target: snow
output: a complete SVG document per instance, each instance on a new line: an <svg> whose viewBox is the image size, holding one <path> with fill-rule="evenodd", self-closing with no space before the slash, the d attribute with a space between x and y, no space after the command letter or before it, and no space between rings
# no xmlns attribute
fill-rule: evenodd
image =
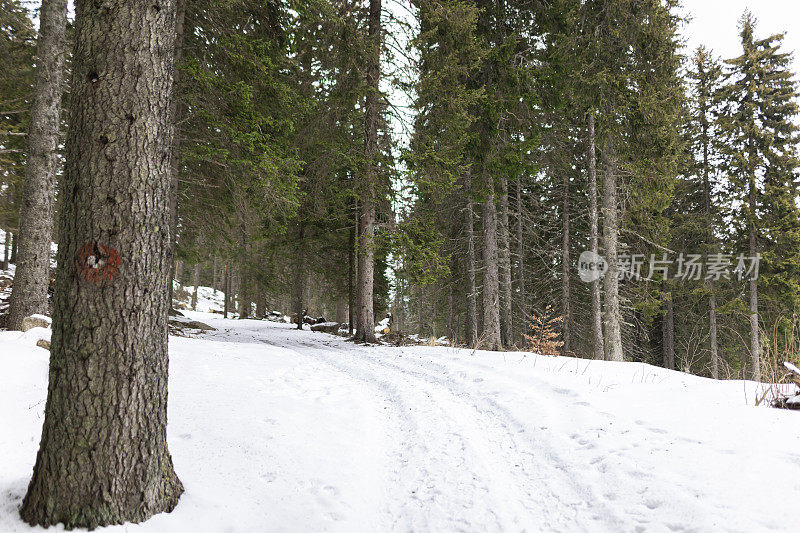
<svg viewBox="0 0 800 533"><path fill-rule="evenodd" d="M215 314L187 311L186 317L213 325L218 331L170 339L169 444L177 472L187 489L176 509L141 524L107 528L114 532L389 531L795 531L794 503L800 487L800 426L796 412L752 406L759 384L739 381L719 382L640 364L593 361L519 353L496 353L441 347L362 347L328 334L296 330L292 325L258 320L226 320ZM49 329L0 333L0 532L29 531L16 514L30 477L39 439L47 384L48 352L34 345Z"/></svg>
<svg viewBox="0 0 800 533"><path fill-rule="evenodd" d="M784 361L784 366L790 371L798 375L800 375L800 369L799 369L793 364L787 361L785 363Z"/></svg>

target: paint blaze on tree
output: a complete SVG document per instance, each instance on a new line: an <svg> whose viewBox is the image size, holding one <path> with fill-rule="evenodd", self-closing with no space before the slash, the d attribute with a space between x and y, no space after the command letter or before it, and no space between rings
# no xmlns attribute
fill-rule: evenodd
<svg viewBox="0 0 800 533"><path fill-rule="evenodd" d="M169 259L170 152L171 105L176 7L175 0L133 0L111 4L82 0L76 2L76 40L61 211L49 385L42 436L33 475L20 514L28 524L46 526L62 523L68 528L139 522L175 507L184 488L174 472L166 438L167 410L167 278Z"/></svg>

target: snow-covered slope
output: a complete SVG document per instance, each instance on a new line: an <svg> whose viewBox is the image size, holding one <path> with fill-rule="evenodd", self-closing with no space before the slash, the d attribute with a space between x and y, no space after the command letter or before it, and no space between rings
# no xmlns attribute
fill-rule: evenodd
<svg viewBox="0 0 800 533"><path fill-rule="evenodd" d="M171 338L169 440L175 466L187 490L176 510L142 524L108 529L128 532L379 531L796 531L794 506L800 486L800 414L753 407L753 383L712 381L639 364L599 362L516 353L489 353L438 347L359 347L331 335L294 330L290 325L258 321L224 320L213 314L186 312L188 316L219 328L198 338ZM33 346L46 329L25 333L0 332L0 531L28 531L15 512L27 486L38 444L47 383L47 351Z"/></svg>

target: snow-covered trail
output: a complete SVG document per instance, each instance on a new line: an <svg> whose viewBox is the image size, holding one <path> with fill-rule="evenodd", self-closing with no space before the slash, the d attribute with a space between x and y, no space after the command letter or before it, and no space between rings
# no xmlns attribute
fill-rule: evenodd
<svg viewBox="0 0 800 533"><path fill-rule="evenodd" d="M175 465L187 491L176 510L140 525L108 529L124 531L763 531L794 531L793 507L800 487L800 431L797 414L747 406L743 382L716 382L638 364L597 362L514 353L495 353L428 347L361 347L330 335L296 331L287 325L248 320L224 320L207 313L187 313L218 328L197 338L171 338L169 441ZM0 437L0 531L26 531L14 513L26 487L38 443L47 373L47 352L34 347L36 332L0 334L0 427L13 429Z"/></svg>

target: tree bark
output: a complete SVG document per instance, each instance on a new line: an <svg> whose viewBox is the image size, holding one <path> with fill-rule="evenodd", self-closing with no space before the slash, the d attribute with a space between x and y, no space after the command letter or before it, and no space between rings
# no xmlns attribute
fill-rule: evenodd
<svg viewBox="0 0 800 533"><path fill-rule="evenodd" d="M490 182L489 187L489 193L482 206L483 228L483 253L484 263L483 296L484 326L483 336L486 349L499 350L502 346L500 334L499 287L497 229L497 221L495 203L495 196Z"/></svg>
<svg viewBox="0 0 800 533"><path fill-rule="evenodd" d="M562 335L563 339L562 354L568 354L572 351L571 318L570 300L571 296L570 277L570 207L569 174L565 172L562 182L562 278Z"/></svg>
<svg viewBox="0 0 800 533"><path fill-rule="evenodd" d="M474 213L471 186L471 174L468 170L465 177L464 189L466 201L466 206L464 212L464 230L466 242L465 267L467 279L467 305L465 337L467 346L472 347L476 347L478 340L478 324L477 301L476 272L476 265L474 227Z"/></svg>
<svg viewBox="0 0 800 533"><path fill-rule="evenodd" d="M362 198L361 205L358 274L358 321L359 327L356 333L357 340L370 343L376 342L374 327L373 289L374 275L374 234L376 217L375 190L377 175L378 132L381 32L381 0L370 0L368 27L369 46L367 68L367 93L365 107L365 118L364 181L362 185Z"/></svg>
<svg viewBox="0 0 800 533"><path fill-rule="evenodd" d="M512 322L512 300L510 242L509 229L509 208L507 179L504 175L501 179L501 188L499 202L500 207L499 242L498 258L499 262L500 313L501 333L501 341L504 347L508 347L514 344Z"/></svg>
<svg viewBox="0 0 800 533"><path fill-rule="evenodd" d="M38 40L36 77L28 137L28 147L20 217L20 224L17 266L10 301L7 328L14 330L20 329L24 318L33 314L50 315L48 292L50 281L50 258L53 224L53 210L58 162L58 142L60 126L60 106L63 87L63 74L66 49L67 0L43 0L40 12L40 28Z"/></svg>
<svg viewBox="0 0 800 533"><path fill-rule="evenodd" d="M193 291L191 301L191 308L196 311L197 308L198 292L200 273L200 263L195 263L193 270Z"/></svg>
<svg viewBox="0 0 800 533"><path fill-rule="evenodd" d="M618 238L619 228L618 223L617 182L616 178L617 162L611 143L607 142L603 150L604 167L603 192L603 216L604 246L608 268L605 278L605 341L606 359L613 361L624 361L621 336L621 318L618 289L619 285L618 274Z"/></svg>
<svg viewBox="0 0 800 533"><path fill-rule="evenodd" d="M596 257L599 252L598 189L597 184L596 161L595 114L591 110L588 121L589 138L588 159L589 193L590 250ZM602 314L600 284L600 278L591 282L591 329L593 357L601 360L605 358L602 319Z"/></svg>
<svg viewBox="0 0 800 533"><path fill-rule="evenodd" d="M167 328L169 260L170 114L176 13L174 0L134 0L109 6L89 0L76 1L76 40L60 226L49 384L41 442L30 486L21 508L21 516L28 524L47 526L63 522L66 528L99 526L143 521L156 513L172 511L184 489L174 471L167 445Z"/></svg>

